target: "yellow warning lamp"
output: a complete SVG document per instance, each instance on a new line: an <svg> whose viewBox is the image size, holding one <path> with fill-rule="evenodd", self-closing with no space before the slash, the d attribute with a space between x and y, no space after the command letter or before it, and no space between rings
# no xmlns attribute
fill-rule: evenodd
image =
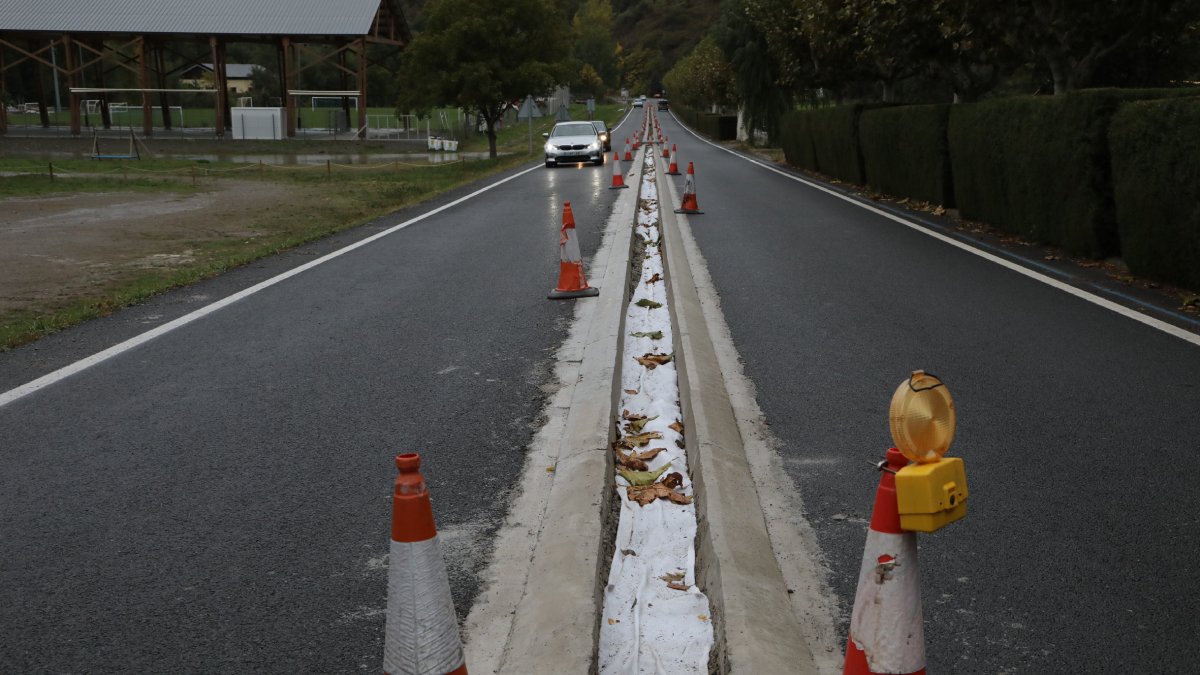
<svg viewBox="0 0 1200 675"><path fill-rule="evenodd" d="M933 532L966 515L967 488L964 464L961 458L943 458L953 439L956 422L954 403L946 386L934 375L917 370L896 389L891 402L889 416L891 434L897 449L913 462L896 473L895 480L901 528L908 531Z"/></svg>

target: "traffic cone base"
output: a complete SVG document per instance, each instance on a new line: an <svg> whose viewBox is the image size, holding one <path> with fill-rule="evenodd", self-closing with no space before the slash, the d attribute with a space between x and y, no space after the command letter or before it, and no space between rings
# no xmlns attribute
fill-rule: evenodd
<svg viewBox="0 0 1200 675"><path fill-rule="evenodd" d="M842 675L907 674L925 674L925 656L919 568L916 534L901 530L893 473L884 471L879 484L861 565ZM888 469L893 472L907 465L907 459L896 449L888 450Z"/></svg>
<svg viewBox="0 0 1200 675"><path fill-rule="evenodd" d="M395 457L399 473L394 485L392 532L390 544L383 669L386 674L397 675L413 673L467 673L447 572L439 549L429 493L419 470L420 457L414 453Z"/></svg>

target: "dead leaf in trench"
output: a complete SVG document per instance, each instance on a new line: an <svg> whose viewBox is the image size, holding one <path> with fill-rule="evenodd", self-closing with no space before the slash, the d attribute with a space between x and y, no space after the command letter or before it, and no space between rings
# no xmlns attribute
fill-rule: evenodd
<svg viewBox="0 0 1200 675"><path fill-rule="evenodd" d="M685 577L685 572L672 572L666 574L659 577L660 579L665 581L672 582L682 581Z"/></svg>
<svg viewBox="0 0 1200 675"><path fill-rule="evenodd" d="M635 332L630 335L634 337L649 338L653 340L658 340L663 338L663 331L654 331L652 332Z"/></svg>
<svg viewBox="0 0 1200 675"><path fill-rule="evenodd" d="M646 451L632 453L631 456L640 460L647 461L652 459L662 452L666 451L666 448L654 448Z"/></svg>
<svg viewBox="0 0 1200 675"><path fill-rule="evenodd" d="M634 471L622 468L618 470L618 474L631 484L631 486L645 486L653 484L670 466L670 462L662 467L658 469L650 471Z"/></svg>
<svg viewBox="0 0 1200 675"><path fill-rule="evenodd" d="M682 475L678 472L672 472L665 477L661 482L662 485L672 489L676 489L682 486Z"/></svg>
<svg viewBox="0 0 1200 675"><path fill-rule="evenodd" d="M641 433L646 424L650 421L657 419L658 416L647 418L643 416L639 419L631 420L627 427L626 431L635 434Z"/></svg>
<svg viewBox="0 0 1200 675"><path fill-rule="evenodd" d="M647 418L644 414L630 412L628 409L623 409L622 414L622 419L629 421L637 420Z"/></svg>
<svg viewBox="0 0 1200 675"><path fill-rule="evenodd" d="M662 275L656 272L652 277L645 282L648 285L655 283L662 280Z"/></svg>
<svg viewBox="0 0 1200 675"><path fill-rule="evenodd" d="M933 210L932 214L936 216L941 216L946 214L946 210L943 206L939 206Z"/></svg>
<svg viewBox="0 0 1200 675"><path fill-rule="evenodd" d="M687 584L674 582L669 582L671 583L667 583L667 587L674 590L683 591L688 591L690 587Z"/></svg>
<svg viewBox="0 0 1200 675"><path fill-rule="evenodd" d="M636 471L644 471L648 470L648 466L645 461L637 457L625 454L620 450L619 446L614 445L613 450L615 455L615 459L619 466Z"/></svg>
<svg viewBox="0 0 1200 675"><path fill-rule="evenodd" d="M671 362L674 358L670 355L664 354L656 354L649 353L640 357L634 357L636 361L648 369L652 370L661 365Z"/></svg>
<svg viewBox="0 0 1200 675"><path fill-rule="evenodd" d="M656 483L645 486L632 486L627 489L627 496L629 500L638 502L642 506L646 506L659 499L667 499L674 503L683 505L692 504L692 497L683 495L662 483Z"/></svg>
<svg viewBox="0 0 1200 675"><path fill-rule="evenodd" d="M669 424L669 428L675 431L680 434L684 434L684 426L681 421L678 420L670 425Z"/></svg>
<svg viewBox="0 0 1200 675"><path fill-rule="evenodd" d="M635 304L636 306L654 309L657 308L661 308L662 304L645 298L638 300Z"/></svg>
<svg viewBox="0 0 1200 675"><path fill-rule="evenodd" d="M639 390L635 389L626 389L625 388L624 393L631 395L635 395L639 393Z"/></svg>
<svg viewBox="0 0 1200 675"><path fill-rule="evenodd" d="M648 445L651 440L660 439L663 437L661 432L653 431L632 435L628 435L624 437L619 441L622 446L630 449L643 446Z"/></svg>

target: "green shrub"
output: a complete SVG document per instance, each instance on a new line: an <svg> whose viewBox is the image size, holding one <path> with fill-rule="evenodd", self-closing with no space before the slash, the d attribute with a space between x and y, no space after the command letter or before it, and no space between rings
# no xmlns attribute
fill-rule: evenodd
<svg viewBox="0 0 1200 675"><path fill-rule="evenodd" d="M812 135L812 123L811 110L786 112L781 121L781 131L780 138L785 158L789 164L813 171L819 171Z"/></svg>
<svg viewBox="0 0 1200 675"><path fill-rule="evenodd" d="M881 192L952 207L954 203L947 133L950 105L922 105L865 110L859 119L859 141L867 185Z"/></svg>
<svg viewBox="0 0 1200 675"><path fill-rule="evenodd" d="M1107 129L1120 103L1129 100L1196 95L1196 90L1135 90L1097 89L1050 97L1023 97L952 106L948 131L955 200L963 217L989 222L1006 231L1042 242L1058 245L1073 254L1097 257L1119 254L1120 248L1114 213Z"/></svg>
<svg viewBox="0 0 1200 675"><path fill-rule="evenodd" d="M1133 272L1194 288L1200 288L1200 134L1200 99L1137 102L1122 105L1113 120L1109 132L1117 222L1124 260Z"/></svg>
<svg viewBox="0 0 1200 675"><path fill-rule="evenodd" d="M864 106L860 104L815 109L811 113L812 137L819 171L838 180L860 185L865 183L865 178L858 140L858 121Z"/></svg>
<svg viewBox="0 0 1200 675"><path fill-rule="evenodd" d="M696 111L692 109L680 106L672 106L672 111L676 117L697 132L716 140L735 140L737 131L737 116L723 115Z"/></svg>

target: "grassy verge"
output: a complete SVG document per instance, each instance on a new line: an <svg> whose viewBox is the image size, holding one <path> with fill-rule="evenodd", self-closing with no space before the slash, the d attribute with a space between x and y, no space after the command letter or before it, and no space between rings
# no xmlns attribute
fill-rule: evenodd
<svg viewBox="0 0 1200 675"><path fill-rule="evenodd" d="M8 349L86 320L104 315L159 293L217 275L232 268L367 222L374 218L527 161L525 155L512 155L493 160L467 161L441 165L415 166L398 164L327 172L323 167L262 172L257 166L219 163L198 164L179 160L154 160L140 163L140 169L159 171L153 178L142 178L129 171L129 178L80 176L49 183L48 176L26 176L0 179L0 186L15 180L12 194L44 194L48 192L72 192L101 186L104 191L135 189L203 190L219 188L222 181L261 181L266 189L273 185L288 186L298 196L275 209L246 213L238 228L255 233L248 237L174 242L193 251L193 262L178 268L128 269L74 297L0 314L0 350ZM96 170L96 162L68 160L54 163L66 172ZM31 164L23 160L0 160L0 172L29 170ZM192 170L196 169L196 188L192 187ZM36 162L38 170L45 171L44 162Z"/></svg>

